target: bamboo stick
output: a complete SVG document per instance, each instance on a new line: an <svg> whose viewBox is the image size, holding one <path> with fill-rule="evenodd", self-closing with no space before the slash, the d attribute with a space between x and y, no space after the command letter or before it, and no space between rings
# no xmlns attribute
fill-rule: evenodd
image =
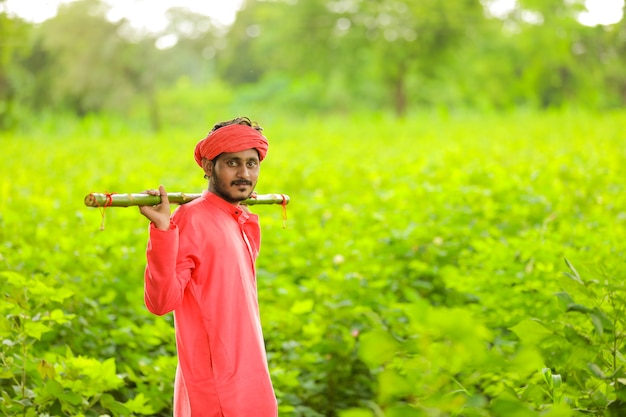
<svg viewBox="0 0 626 417"><path fill-rule="evenodd" d="M89 207L124 207L135 206L156 205L161 202L161 197L143 193L122 193L118 194L90 193L84 199L84 204ZM281 194L260 194L240 202L245 205L272 204L289 204L289 196ZM179 204L184 204L200 197L202 194L188 193L167 193L168 198L170 203Z"/></svg>

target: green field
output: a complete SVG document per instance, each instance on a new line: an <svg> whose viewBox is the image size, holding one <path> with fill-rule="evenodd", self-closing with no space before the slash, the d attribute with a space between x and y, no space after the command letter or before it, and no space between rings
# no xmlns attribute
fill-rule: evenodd
<svg viewBox="0 0 626 417"><path fill-rule="evenodd" d="M271 370L282 416L398 417L425 416L626 416L626 373L624 367L626 212L626 112L596 114L571 112L472 116L435 115L412 119L259 120L271 144L257 188L258 193L285 193L291 197L284 229L280 206L253 207L262 216L263 244L258 264L259 299ZM0 299L0 414L12 416L169 416L176 359L171 315L153 317L142 304L147 221L134 208L108 208L103 212L82 205L88 192L138 192L164 184L168 191L201 192L207 185L193 159L193 148L211 124L153 135L133 132L120 124L90 119L79 125L43 124L38 132L0 137L0 283L4 297Z"/></svg>

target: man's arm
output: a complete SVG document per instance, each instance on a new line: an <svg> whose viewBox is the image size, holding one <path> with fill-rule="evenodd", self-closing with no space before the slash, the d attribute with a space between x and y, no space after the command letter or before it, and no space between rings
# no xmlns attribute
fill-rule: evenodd
<svg viewBox="0 0 626 417"><path fill-rule="evenodd" d="M179 228L171 221L170 206L166 191L162 185L156 190L148 190L144 193L161 196L161 203L155 206L139 206L140 213L151 221L149 230L150 236L146 252L147 264L144 275L144 299L147 309L156 315L163 315L177 308L181 303L185 287L190 277L190 270L177 271L179 242Z"/></svg>
<svg viewBox="0 0 626 417"><path fill-rule="evenodd" d="M156 228L154 224L150 224L150 239L148 243L146 252L147 264L144 275L144 299L147 309L156 315L163 315L177 308L181 303L185 286L188 280L189 272L177 273L177 258L179 243L178 228L172 223L169 230L164 231Z"/></svg>

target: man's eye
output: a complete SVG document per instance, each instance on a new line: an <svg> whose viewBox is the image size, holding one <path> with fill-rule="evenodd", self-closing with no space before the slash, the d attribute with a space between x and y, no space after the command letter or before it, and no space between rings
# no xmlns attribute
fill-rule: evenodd
<svg viewBox="0 0 626 417"><path fill-rule="evenodd" d="M233 167L237 165L236 161L228 161L227 164L228 166Z"/></svg>
<svg viewBox="0 0 626 417"><path fill-rule="evenodd" d="M248 163L248 167L252 168L257 166L257 163L254 161L252 161Z"/></svg>

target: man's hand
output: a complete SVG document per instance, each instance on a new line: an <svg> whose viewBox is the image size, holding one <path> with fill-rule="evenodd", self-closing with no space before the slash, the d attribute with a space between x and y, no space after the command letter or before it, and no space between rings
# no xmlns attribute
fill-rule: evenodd
<svg viewBox="0 0 626 417"><path fill-rule="evenodd" d="M161 203L153 206L139 206L139 212L151 221L157 229L164 230L169 230L170 226L170 203L163 185L160 185L158 190L146 190L142 193L153 195L161 195Z"/></svg>

